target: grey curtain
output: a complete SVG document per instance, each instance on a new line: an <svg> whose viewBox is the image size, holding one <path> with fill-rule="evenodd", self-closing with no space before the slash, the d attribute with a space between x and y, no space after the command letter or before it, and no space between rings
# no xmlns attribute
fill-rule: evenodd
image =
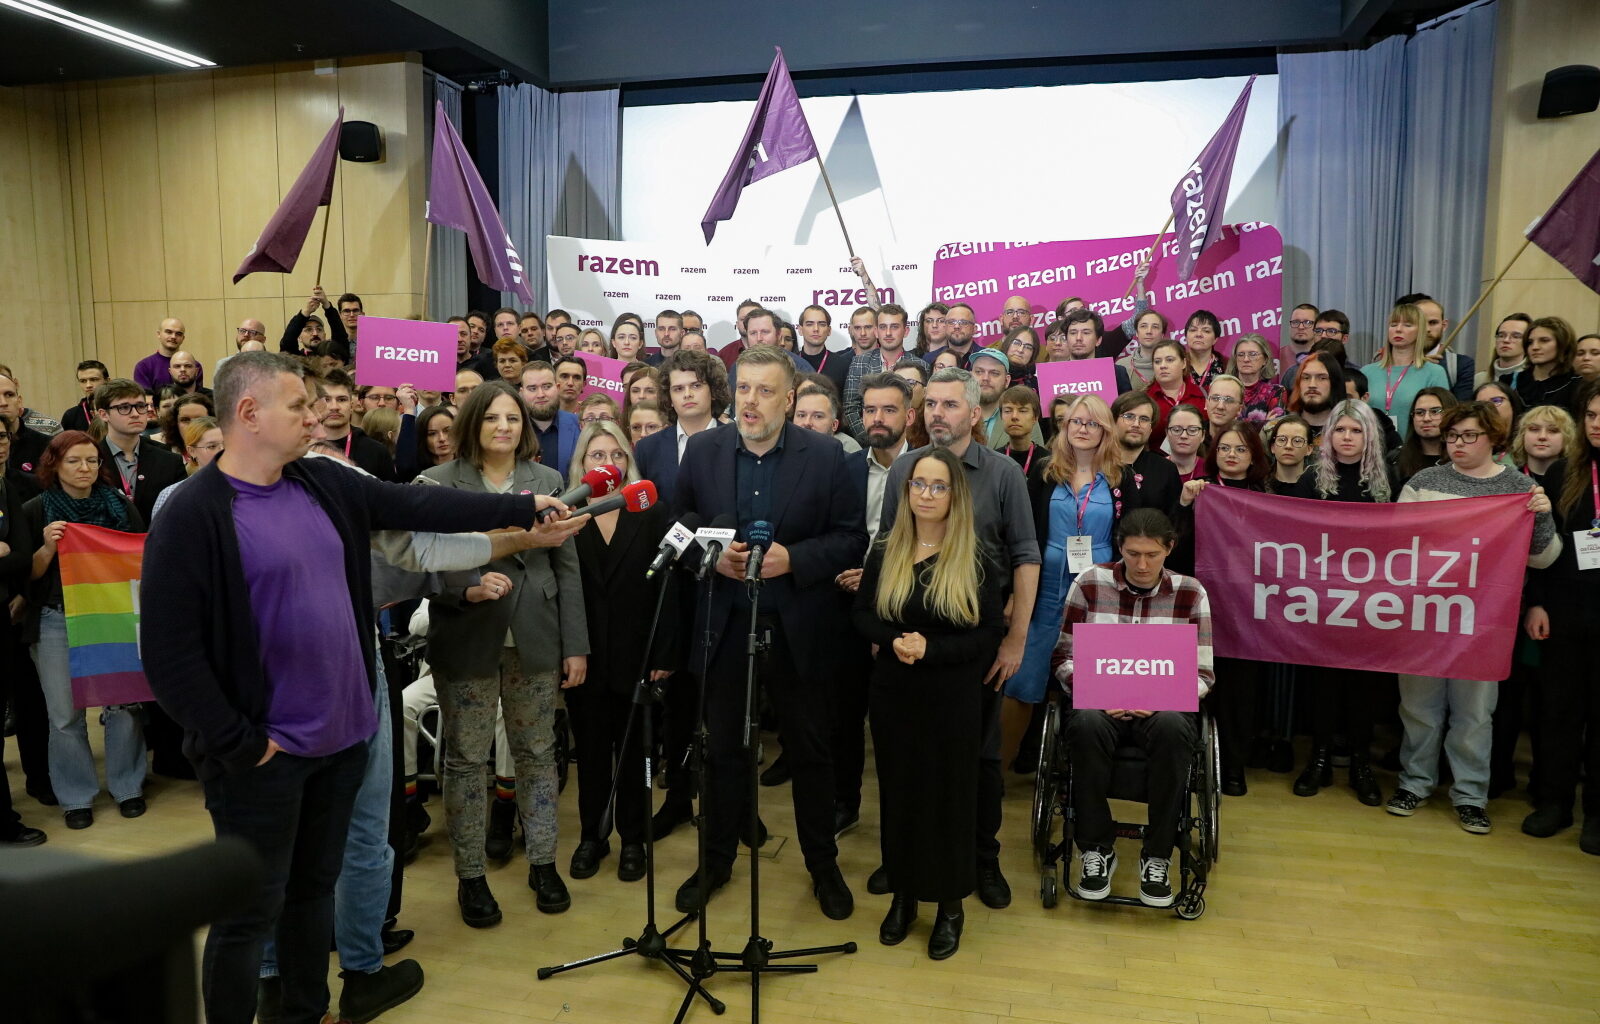
<svg viewBox="0 0 1600 1024"><path fill-rule="evenodd" d="M555 93L530 85L503 88L498 94L500 211L511 238L528 269L537 303L542 310L547 292L546 235L554 234L612 240L619 225L619 160L620 140L619 89L605 89ZM506 305L517 305L511 293L502 293Z"/></svg>
<svg viewBox="0 0 1600 1024"><path fill-rule="evenodd" d="M1476 296L1481 264L1483 203L1487 185L1495 10L1487 0L1422 26L1413 38L1390 37L1367 49L1279 55L1279 139L1282 152L1277 221L1285 241L1284 311L1300 302L1341 309L1351 318L1351 359L1364 362L1374 354L1395 296L1421 290L1438 298L1449 316L1463 313Z"/></svg>
<svg viewBox="0 0 1600 1024"><path fill-rule="evenodd" d="M465 234L459 231L436 229L433 234L429 263L429 279L426 285L424 320L441 321L450 316L464 314L467 310L467 284L468 260ZM431 169L432 144L436 99L440 102L453 125L460 131L462 110L462 86L428 71L425 75L425 104L426 158Z"/></svg>

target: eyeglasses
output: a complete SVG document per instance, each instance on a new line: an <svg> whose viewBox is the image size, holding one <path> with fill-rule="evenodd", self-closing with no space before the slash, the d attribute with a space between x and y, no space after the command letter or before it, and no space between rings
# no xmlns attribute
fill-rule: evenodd
<svg viewBox="0 0 1600 1024"><path fill-rule="evenodd" d="M1238 445L1218 444L1216 448L1217 455L1249 455L1249 448L1245 445Z"/></svg>
<svg viewBox="0 0 1600 1024"><path fill-rule="evenodd" d="M586 425L604 421L612 422L615 418L608 414L603 413L593 413L584 415L579 422Z"/></svg>
<svg viewBox="0 0 1600 1024"><path fill-rule="evenodd" d="M948 319L941 321L949 326L956 327L960 327L973 326L975 322L971 320L963 319Z"/></svg>
<svg viewBox="0 0 1600 1024"><path fill-rule="evenodd" d="M1134 425L1147 426L1153 423L1152 417L1131 412L1127 412L1118 417L1122 422Z"/></svg>
<svg viewBox="0 0 1600 1024"><path fill-rule="evenodd" d="M614 451L592 450L586 454L586 460L593 463L602 463L609 462L615 465L626 465L629 460L629 454L619 449Z"/></svg>
<svg viewBox="0 0 1600 1024"><path fill-rule="evenodd" d="M223 446L222 442L216 442L205 444L197 444L188 446L190 451L214 451L221 450Z"/></svg>
<svg viewBox="0 0 1600 1024"><path fill-rule="evenodd" d="M1007 309L1002 311L1002 316L1021 316L1025 317L1031 315L1031 310L1027 309Z"/></svg>
<svg viewBox="0 0 1600 1024"><path fill-rule="evenodd" d="M1231 396L1221 395L1212 395L1207 398L1208 402L1218 403L1224 405L1230 405L1239 404L1240 399Z"/></svg>
<svg viewBox="0 0 1600 1024"><path fill-rule="evenodd" d="M108 406L109 411L125 415L131 415L142 412L147 411L147 404L143 402L135 403L128 402Z"/></svg>
<svg viewBox="0 0 1600 1024"><path fill-rule="evenodd" d="M1487 432L1479 430L1468 430L1466 431L1452 431L1446 434L1444 439L1447 444L1473 444L1485 436Z"/></svg>
<svg viewBox="0 0 1600 1024"><path fill-rule="evenodd" d="M1090 419L1074 418L1067 421L1068 425L1075 428L1087 430L1092 428L1095 429L1103 429L1102 424Z"/></svg>
<svg viewBox="0 0 1600 1024"><path fill-rule="evenodd" d="M1188 426L1168 425L1167 432L1171 435L1181 437L1191 437L1198 436L1202 431L1201 426Z"/></svg>
<svg viewBox="0 0 1600 1024"><path fill-rule="evenodd" d="M1444 410L1441 408L1417 408L1412 411L1415 419L1435 419L1442 418Z"/></svg>
<svg viewBox="0 0 1600 1024"><path fill-rule="evenodd" d="M264 331L240 327L236 329L236 334L240 336L249 337L253 336L260 337L265 337Z"/></svg>
<svg viewBox="0 0 1600 1024"><path fill-rule="evenodd" d="M1345 332L1336 326L1334 327L1318 327L1314 328L1313 333L1320 337L1341 337Z"/></svg>
<svg viewBox="0 0 1600 1024"><path fill-rule="evenodd" d="M937 498L943 497L948 493L950 488L948 484L942 481L927 482L919 478L911 480L909 484L910 488L914 493L927 495Z"/></svg>
<svg viewBox="0 0 1600 1024"><path fill-rule="evenodd" d="M1315 321L1306 319L1291 319L1288 322L1291 327L1302 328L1314 326Z"/></svg>
<svg viewBox="0 0 1600 1024"><path fill-rule="evenodd" d="M1307 439L1295 436L1276 436L1273 441L1273 445L1277 447L1299 448L1303 448L1307 446Z"/></svg>

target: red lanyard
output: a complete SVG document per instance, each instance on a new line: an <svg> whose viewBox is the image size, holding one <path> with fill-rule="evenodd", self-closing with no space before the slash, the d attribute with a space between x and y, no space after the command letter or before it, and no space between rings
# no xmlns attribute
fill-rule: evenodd
<svg viewBox="0 0 1600 1024"><path fill-rule="evenodd" d="M1600 531L1600 470L1591 458L1591 486L1594 515L1591 526L1594 531Z"/></svg>
<svg viewBox="0 0 1600 1024"><path fill-rule="evenodd" d="M117 465L117 469L116 478L123 491L131 502L133 498L133 493L134 485L130 485L127 478L122 474L120 465ZM137 448L136 446L133 473L135 484L138 478L138 471ZM116 458L115 453L113 455L113 462Z"/></svg>
<svg viewBox="0 0 1600 1024"><path fill-rule="evenodd" d="M1077 534L1082 535L1086 510L1095 487L1099 480L1099 476L1097 473L1087 486L1084 496L1077 509Z"/></svg>
<svg viewBox="0 0 1600 1024"><path fill-rule="evenodd" d="M347 460L349 459L353 440L353 427L344 440L344 454Z"/></svg>
<svg viewBox="0 0 1600 1024"><path fill-rule="evenodd" d="M1022 467L1025 477L1029 471L1034 454L1037 447L1030 439L1030 444L1027 456Z"/></svg>
<svg viewBox="0 0 1600 1024"><path fill-rule="evenodd" d="M1385 411L1392 413L1394 396L1412 365L1408 364L1403 368L1399 379L1389 383L1389 375L1393 368L1386 370L1386 402Z"/></svg>
<svg viewBox="0 0 1600 1024"><path fill-rule="evenodd" d="M824 372L826 364L832 352L825 350L820 364L816 367L816 372L820 373Z"/></svg>

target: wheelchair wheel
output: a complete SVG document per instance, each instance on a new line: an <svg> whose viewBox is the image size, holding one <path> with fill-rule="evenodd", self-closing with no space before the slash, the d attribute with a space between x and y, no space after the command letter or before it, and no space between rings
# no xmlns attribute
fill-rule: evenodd
<svg viewBox="0 0 1600 1024"><path fill-rule="evenodd" d="M1191 894L1180 897L1175 906L1175 911L1178 917L1184 920L1195 920L1204 914L1206 904L1203 896L1196 894Z"/></svg>
<svg viewBox="0 0 1600 1024"><path fill-rule="evenodd" d="M1216 864L1220 858L1218 841L1219 837L1220 787L1221 778L1220 751L1214 719L1207 713L1201 717L1202 733L1200 794L1201 808L1199 819L1199 851L1202 861L1208 865ZM1200 906L1203 912L1203 899Z"/></svg>
<svg viewBox="0 0 1600 1024"><path fill-rule="evenodd" d="M1056 701L1048 701L1042 726L1038 764L1036 772L1032 813L1033 847L1036 866L1042 869L1049 852L1053 836L1055 816L1059 808L1059 782L1056 763L1059 739L1060 707Z"/></svg>
<svg viewBox="0 0 1600 1024"><path fill-rule="evenodd" d="M1040 896L1042 906L1046 909L1051 909L1057 906L1059 898L1057 870L1057 866L1053 864L1049 868L1042 870L1040 878Z"/></svg>

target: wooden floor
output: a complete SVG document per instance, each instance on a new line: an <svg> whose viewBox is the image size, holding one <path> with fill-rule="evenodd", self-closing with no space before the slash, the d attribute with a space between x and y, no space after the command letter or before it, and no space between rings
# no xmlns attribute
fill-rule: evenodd
<svg viewBox="0 0 1600 1024"><path fill-rule="evenodd" d="M832 1021L846 1024L1152 1021L1222 1024L1237 1022L1600 1022L1600 859L1579 851L1576 828L1542 842L1520 834L1525 795L1519 790L1491 804L1494 834L1474 837L1458 829L1446 799L1438 796L1409 820L1359 805L1346 786L1303 800L1290 794L1288 776L1252 771L1249 796L1224 802L1221 853L1202 919L1185 923L1168 912L1091 906L1065 898L1055 910L1042 910L1026 838L1030 789L1018 779L1006 796L1003 866L1015 893L1011 908L996 913L969 899L961 951L940 964L925 955L931 906L902 946L882 947L875 934L889 898L868 896L864 881L878 861L874 815L841 841L841 865L858 901L853 919L831 923L817 910L793 834L788 788L763 790L764 818L775 834L763 856L763 930L780 948L856 941L859 953L821 958L818 974L764 981L761 1018L767 1022ZM460 923L438 801L432 841L408 870L403 925L418 932L405 954L422 962L428 980L420 996L383 1017L389 1022L670 1022L684 989L664 967L630 958L537 982L535 968L612 949L643 925L644 885L617 882L614 852L594 879L572 882L573 908L560 916L538 914L520 860L490 873L506 918L498 928L477 932ZM56 813L23 796L12 744L7 765L25 822L48 829L50 846L117 858L158 853L208 839L212 832L194 783L154 782L147 816L125 821L103 795L94 828L69 833ZM742 860L731 885L711 903L712 945L740 950L748 934L747 870ZM670 895L694 865L693 832L683 828L658 846L663 921L675 921ZM750 1020L749 982L730 975L712 980L730 1021ZM562 799L562 873L576 833L574 786ZM1125 849L1115 888L1131 890L1137 850ZM690 1020L714 1018L698 1003Z"/></svg>

